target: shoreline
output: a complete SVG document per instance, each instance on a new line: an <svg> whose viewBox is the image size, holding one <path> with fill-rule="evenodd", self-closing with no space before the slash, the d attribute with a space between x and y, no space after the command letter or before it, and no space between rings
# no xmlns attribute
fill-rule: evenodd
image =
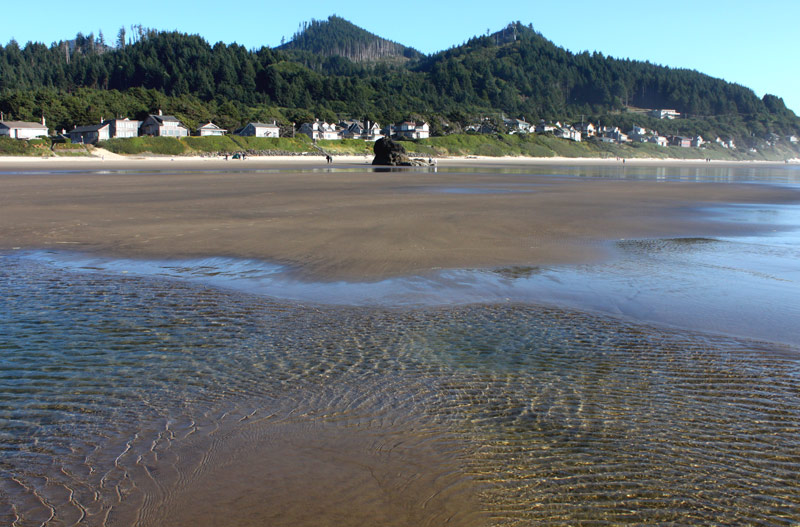
<svg viewBox="0 0 800 527"><path fill-rule="evenodd" d="M373 156L349 155L333 155L334 165L328 165L323 155L297 155L249 156L244 160L229 160L216 156L123 155L106 152L101 155L61 157L0 156L0 170L6 166L17 165L32 169L34 165L58 165L71 166L83 164L95 164L103 166L168 164L177 166L184 165L196 166L202 164L224 164L224 166L282 166L319 165L331 168L344 165L371 165ZM536 157L516 156L496 157L467 155L469 156L450 156L434 158L438 166L479 166L502 165L532 166L573 164L584 166L588 165L651 166L697 166L702 167L715 166L719 167L732 166L775 166L800 165L800 157L784 161L752 160L714 160L671 158L624 158L572 157ZM423 158L426 156L410 156L416 158ZM414 167L395 167L413 169Z"/></svg>

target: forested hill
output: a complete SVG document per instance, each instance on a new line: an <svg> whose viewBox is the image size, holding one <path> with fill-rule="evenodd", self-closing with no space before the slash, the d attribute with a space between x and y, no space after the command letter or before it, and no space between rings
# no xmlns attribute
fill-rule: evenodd
<svg viewBox="0 0 800 527"><path fill-rule="evenodd" d="M191 127L211 120L231 130L250 120L276 119L289 122L362 116L383 123L419 117L430 121L434 133L457 131L483 117L505 115L533 121L540 119L576 121L584 119L628 126L633 118L639 125L656 127L657 122L647 122L634 108L673 108L690 118L672 126L672 133L733 136L738 139L800 133L800 122L779 97L768 95L761 99L750 89L696 72L607 57L599 53L574 54L553 44L530 27L517 22L492 35L475 37L462 45L428 56L378 38L337 17L308 24L293 40L294 49L247 49L237 44L209 43L200 36L135 28L126 35L122 29L114 47L92 36L50 45L31 43L21 47L14 41L0 47L0 109L7 119L38 120L44 114L55 130L96 122L101 117L120 115L138 118L159 109L179 117ZM327 52L337 49L356 58L375 58L393 48L409 60L367 60L359 62Z"/></svg>
<svg viewBox="0 0 800 527"><path fill-rule="evenodd" d="M301 27L288 43L283 44L277 49L305 51L324 56L341 56L356 62L361 62L391 59L412 59L419 58L423 55L414 49L379 37L337 16L333 15L326 20L322 21L312 19L310 23L303 23Z"/></svg>
<svg viewBox="0 0 800 527"><path fill-rule="evenodd" d="M604 108L622 108L628 106L647 108L669 108L694 116L713 116L731 114L753 114L765 112L788 112L780 99L770 95L768 102L758 98L751 89L690 70L664 67L645 62L615 59L596 52L575 54L555 45L534 30L517 22L495 34L473 38L466 44L428 57L417 70L425 72L440 94L451 96L458 100L487 99L495 106L527 114L535 114L573 111L577 108L588 115Z"/></svg>

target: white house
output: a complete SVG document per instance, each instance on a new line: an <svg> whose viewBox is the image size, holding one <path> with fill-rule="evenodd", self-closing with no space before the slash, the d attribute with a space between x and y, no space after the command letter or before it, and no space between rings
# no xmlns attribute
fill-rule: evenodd
<svg viewBox="0 0 800 527"><path fill-rule="evenodd" d="M652 143L658 145L656 146L666 147L669 145L669 141L666 137L655 134L648 138L648 142Z"/></svg>
<svg viewBox="0 0 800 527"><path fill-rule="evenodd" d="M430 137L429 126L427 122L418 122L406 121L392 127L390 125L390 130L393 135L410 139L425 139Z"/></svg>
<svg viewBox="0 0 800 527"><path fill-rule="evenodd" d="M691 146L697 148L702 147L702 146L705 142L705 140L701 137L703 136L697 135L699 136L694 137L691 142Z"/></svg>
<svg viewBox="0 0 800 527"><path fill-rule="evenodd" d="M221 128L215 124L209 121L207 124L198 127L197 132L199 136L224 136L227 130Z"/></svg>
<svg viewBox="0 0 800 527"><path fill-rule="evenodd" d="M163 115L160 109L157 115L149 115L142 123L140 127L140 135L160 136L171 137L184 137L188 136L188 129L174 116Z"/></svg>
<svg viewBox="0 0 800 527"><path fill-rule="evenodd" d="M269 124L254 122L249 123L235 133L236 135L258 137L272 137L276 138L280 136L280 128L273 120L273 124Z"/></svg>
<svg viewBox="0 0 800 527"><path fill-rule="evenodd" d="M792 143L798 143L798 137L794 135L790 135L786 137L787 140Z"/></svg>
<svg viewBox="0 0 800 527"><path fill-rule="evenodd" d="M680 113L672 109L657 109L649 111L650 116L660 119L674 119L680 117Z"/></svg>
<svg viewBox="0 0 800 527"><path fill-rule="evenodd" d="M18 121L0 121L0 136L7 136L12 138L25 140L43 136L48 137L48 129L43 116L41 123Z"/></svg>
<svg viewBox="0 0 800 527"><path fill-rule="evenodd" d="M530 132L531 124L527 122L523 119L503 119L504 122L510 133L526 133Z"/></svg>
<svg viewBox="0 0 800 527"><path fill-rule="evenodd" d="M554 136L578 142L582 141L581 140L581 132L569 125L565 125L556 129Z"/></svg>
<svg viewBox="0 0 800 527"><path fill-rule="evenodd" d="M113 119L102 121L109 125L109 134L111 138L126 138L137 137L139 133L139 129L141 122L137 120L131 120L127 117L122 119Z"/></svg>
<svg viewBox="0 0 800 527"><path fill-rule="evenodd" d="M313 140L337 140L342 138L341 132L336 125L322 121L316 120L312 123L305 123L299 128L299 133L307 135Z"/></svg>

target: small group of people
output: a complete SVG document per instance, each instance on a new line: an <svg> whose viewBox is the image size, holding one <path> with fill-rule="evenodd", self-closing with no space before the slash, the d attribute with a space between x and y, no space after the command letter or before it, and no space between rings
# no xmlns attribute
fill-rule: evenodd
<svg viewBox="0 0 800 527"><path fill-rule="evenodd" d="M243 160L246 159L246 153L244 152L238 152L240 153L236 153L231 156L227 152L224 156L224 159L227 161L229 159L229 155L233 159L239 159Z"/></svg>

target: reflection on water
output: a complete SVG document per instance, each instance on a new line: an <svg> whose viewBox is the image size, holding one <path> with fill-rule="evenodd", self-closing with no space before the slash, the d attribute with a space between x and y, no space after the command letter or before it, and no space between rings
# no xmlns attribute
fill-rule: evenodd
<svg viewBox="0 0 800 527"><path fill-rule="evenodd" d="M796 348L658 329L600 316L514 303L392 309L373 307L325 307L273 301L187 281L60 270L31 258L5 257L1 268L0 326L0 523L22 525L140 525L224 523L219 514L229 514L243 525L385 524L390 525L507 525L601 523L789 524L800 518L800 364Z"/></svg>
<svg viewBox="0 0 800 527"><path fill-rule="evenodd" d="M606 164L522 165L499 164L495 165L416 167L376 167L371 165L371 157L364 164L351 163L319 167L312 163L324 163L324 157L318 159L310 158L308 166L265 167L256 165L239 166L235 163L221 167L210 168L202 165L190 168L162 169L137 168L133 169L99 169L88 167L75 170L51 170L44 168L33 170L26 166L24 170L0 170L0 175L23 174L27 175L48 174L94 174L104 176L140 174L144 175L193 174L267 174L304 172L315 173L359 173L414 172L452 174L517 174L521 176L557 176L590 178L671 181L684 181L714 183L760 183L790 185L800 185L800 164L781 165L690 166L665 164L658 166L621 164Z"/></svg>

